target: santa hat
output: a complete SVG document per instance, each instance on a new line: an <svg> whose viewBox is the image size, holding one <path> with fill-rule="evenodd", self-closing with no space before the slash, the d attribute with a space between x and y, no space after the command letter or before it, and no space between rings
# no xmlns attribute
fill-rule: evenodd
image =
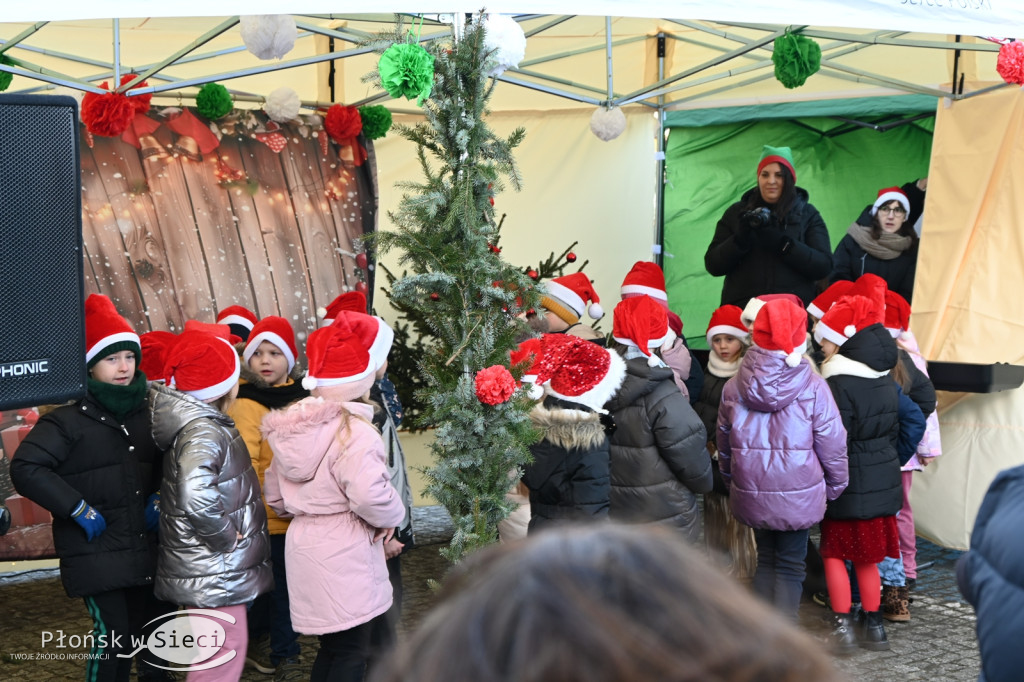
<svg viewBox="0 0 1024 682"><path fill-rule="evenodd" d="M892 201L898 201L908 215L910 211L910 204L907 195L898 187L889 187L879 190L877 198L872 206L871 213L872 216L876 215L880 207L885 204Z"/></svg>
<svg viewBox="0 0 1024 682"><path fill-rule="evenodd" d="M884 325L894 339L902 338L909 330L911 310L910 304L899 294L891 290L886 290L885 305Z"/></svg>
<svg viewBox="0 0 1024 682"><path fill-rule="evenodd" d="M872 300L860 295L853 295L840 298L825 314L814 328L814 338L820 344L823 339L827 339L840 346L859 331L873 324L882 322L882 312Z"/></svg>
<svg viewBox="0 0 1024 682"><path fill-rule="evenodd" d="M637 261L626 275L620 288L621 297L624 299L635 296L646 295L650 296L667 308L667 296L663 271L656 263L645 261Z"/></svg>
<svg viewBox="0 0 1024 682"><path fill-rule="evenodd" d="M677 337L682 336L684 324L679 315L670 310L666 312L667 314L669 328L675 333Z"/></svg>
<svg viewBox="0 0 1024 682"><path fill-rule="evenodd" d="M568 324L574 324L580 321L585 310L591 318L597 320L604 316L604 312L599 303L599 299L588 277L584 273L581 272L553 279L543 284L547 292L541 296L541 305ZM586 301L591 301L589 307Z"/></svg>
<svg viewBox="0 0 1024 682"><path fill-rule="evenodd" d="M283 352L288 362L288 372L290 373L294 367L298 353L295 343L294 332L290 324L285 318L276 316L267 316L259 321L252 329L242 355L244 360L247 364L262 342L267 340Z"/></svg>
<svg viewBox="0 0 1024 682"><path fill-rule="evenodd" d="M724 305L715 310L709 322L706 334L707 344L711 347L713 337L718 334L726 334L737 338L744 344L750 344L750 335L741 318L743 311L736 305Z"/></svg>
<svg viewBox="0 0 1024 682"><path fill-rule="evenodd" d="M794 294L788 293L778 293L774 294L763 294L749 300L742 312L741 317L741 321L748 329L752 329L753 325L758 313L765 303L772 300L787 300L803 308L803 302L799 297Z"/></svg>
<svg viewBox="0 0 1024 682"><path fill-rule="evenodd" d="M782 356L788 366L795 367L800 364L801 358L806 349L807 337L807 314L801 304L797 304L787 299L777 298L766 302L755 318L752 335L753 341L758 347Z"/></svg>
<svg viewBox="0 0 1024 682"><path fill-rule="evenodd" d="M887 282L877 275L870 273L865 273L854 282L854 286L850 291L848 295L855 295L862 296L870 300L877 314L878 321L882 322L884 317L886 294L888 287Z"/></svg>
<svg viewBox="0 0 1024 682"><path fill-rule="evenodd" d="M603 406L610 400L621 385L626 373L625 363L618 354L582 338L561 334L545 334L541 340L541 359L535 363L538 382L544 385L545 392L550 396L588 408L592 411L604 413Z"/></svg>
<svg viewBox="0 0 1024 682"><path fill-rule="evenodd" d="M659 348L671 337L666 310L648 296L623 299L614 309L613 329L612 335L615 340L625 345L639 348L648 358L648 366L658 366L659 359L650 352L651 348Z"/></svg>
<svg viewBox="0 0 1024 682"><path fill-rule="evenodd" d="M216 318L216 323L221 324L228 325L232 333L239 337L242 340L247 340L250 333L258 320L257 316L251 311L239 305L232 305L220 311Z"/></svg>
<svg viewBox="0 0 1024 682"><path fill-rule="evenodd" d="M140 335L140 345L143 352L143 359L138 363L137 368L144 373L149 380L156 381L165 381L164 372L165 362L169 351L177 341L177 335L171 332L162 330L155 330Z"/></svg>
<svg viewBox="0 0 1024 682"><path fill-rule="evenodd" d="M529 362L520 380L522 384L530 384L527 394L532 400L537 400L543 395L543 391L538 384L538 368L542 354L542 343L540 337L534 337L521 342L518 346L510 351L510 366L516 366Z"/></svg>
<svg viewBox="0 0 1024 682"><path fill-rule="evenodd" d="M831 306L841 297L849 294L854 286L854 282L847 280L838 280L832 284L816 297L811 302L807 307L807 312L816 319L820 319Z"/></svg>
<svg viewBox="0 0 1024 682"><path fill-rule="evenodd" d="M182 333L168 353L163 373L169 386L203 401L216 399L228 393L237 382L240 371L240 364L237 352L231 344L222 337L200 331L189 330Z"/></svg>
<svg viewBox="0 0 1024 682"><path fill-rule="evenodd" d="M206 323L195 320L186 320L184 324L183 333L192 331L206 333L223 339L233 346L240 343L244 340L234 333L229 325L223 324Z"/></svg>
<svg viewBox="0 0 1024 682"><path fill-rule="evenodd" d="M387 361L394 337L394 333L391 327L379 317L348 310L340 310L332 324L344 319L360 342L368 350L375 373Z"/></svg>
<svg viewBox="0 0 1024 682"><path fill-rule="evenodd" d="M110 298L100 294L91 294L86 300L84 306L85 323L86 361L89 369L106 356L125 350L133 351L136 355L136 362L141 361L141 348L139 336L135 333L129 323L119 314Z"/></svg>
<svg viewBox="0 0 1024 682"><path fill-rule="evenodd" d="M764 167L772 163L778 163L788 169L792 175L794 184L796 181L796 176L791 149L788 147L773 147L765 144L757 168L757 175L759 175Z"/></svg>
<svg viewBox="0 0 1024 682"><path fill-rule="evenodd" d="M366 296L361 292L353 290L342 294L337 297L325 308L318 308L316 312L318 317L324 320L325 325L331 324L341 311L351 311L366 314L368 306Z"/></svg>
<svg viewBox="0 0 1024 682"><path fill-rule="evenodd" d="M369 351L352 328L346 316L339 316L331 325L313 331L307 340L306 351L309 364L306 377L302 381L303 387L311 391L318 388L336 388L334 398L340 400L354 400L363 395L372 386L376 369L372 361Z"/></svg>

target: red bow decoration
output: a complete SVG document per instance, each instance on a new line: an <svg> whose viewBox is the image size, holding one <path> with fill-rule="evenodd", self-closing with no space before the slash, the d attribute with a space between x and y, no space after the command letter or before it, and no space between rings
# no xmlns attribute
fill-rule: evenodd
<svg viewBox="0 0 1024 682"><path fill-rule="evenodd" d="M183 108L180 114L168 120L167 126L178 135L190 137L195 140L201 153L205 155L210 153L218 147L220 142L207 125L198 120L189 110Z"/></svg>
<svg viewBox="0 0 1024 682"><path fill-rule="evenodd" d="M368 158L365 148L359 143L358 138L362 131L362 119L356 107L334 104L328 109L323 126L330 137L340 146L351 146L354 165L359 166Z"/></svg>
<svg viewBox="0 0 1024 682"><path fill-rule="evenodd" d="M246 176L245 171L233 169L228 163L221 159L217 159L217 166L214 172L215 176L218 180L219 184L223 186L230 183L245 180Z"/></svg>
<svg viewBox="0 0 1024 682"><path fill-rule="evenodd" d="M267 122L265 127L267 132L254 133L253 137L267 145L270 149L276 153L280 153L287 145L287 138L281 133L279 124L271 120Z"/></svg>
<svg viewBox="0 0 1024 682"><path fill-rule="evenodd" d="M141 149L140 138L147 135L152 135L160 126L159 122L141 113L136 113L131 123L121 136L122 140L132 145L137 149Z"/></svg>
<svg viewBox="0 0 1024 682"><path fill-rule="evenodd" d="M100 94L88 92L83 96L81 107L81 119L86 127L87 131L95 135L114 137L121 135L129 126L135 114L134 106L125 95L111 92ZM103 82L100 87L105 90L109 90L108 82Z"/></svg>

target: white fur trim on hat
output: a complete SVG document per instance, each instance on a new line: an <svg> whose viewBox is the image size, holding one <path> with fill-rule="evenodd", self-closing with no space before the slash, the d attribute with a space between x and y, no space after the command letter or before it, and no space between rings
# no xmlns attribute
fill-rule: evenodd
<svg viewBox="0 0 1024 682"><path fill-rule="evenodd" d="M658 300L667 301L667 294L664 290L652 287L641 285L632 284L628 285L624 285L620 287L620 294L624 296L628 294L640 294L647 295Z"/></svg>
<svg viewBox="0 0 1024 682"><path fill-rule="evenodd" d="M307 374L303 379L302 384L304 388L311 391L316 387L332 386L359 381L376 372L376 368L371 360L366 370L358 374L339 378L318 378Z"/></svg>
<svg viewBox="0 0 1024 682"><path fill-rule="evenodd" d="M371 363L374 367L374 371L380 368L387 361L394 337L394 330L381 318L375 315L374 318L378 324L378 331L368 351L371 358Z"/></svg>
<svg viewBox="0 0 1024 682"><path fill-rule="evenodd" d="M823 339L828 339L840 347L849 339L839 332L831 328L820 321L814 326L814 339L820 344Z"/></svg>
<svg viewBox="0 0 1024 682"><path fill-rule="evenodd" d="M729 325L717 325L708 329L706 337L709 348L712 344L712 340L715 335L724 334L732 336L738 339L745 345L750 345L750 332L746 329L742 329Z"/></svg>
<svg viewBox="0 0 1024 682"><path fill-rule="evenodd" d="M182 390L181 392L185 393L201 401L205 401L219 398L229 392L233 385L237 383L240 375L240 362L237 352L230 342L217 336L218 340L224 342L231 350L235 361L233 373L227 378L211 386L200 389L188 391ZM172 376L171 388L175 388Z"/></svg>
<svg viewBox="0 0 1024 682"><path fill-rule="evenodd" d="M806 308L807 312L816 319L820 319L824 316L824 312L812 301Z"/></svg>
<svg viewBox="0 0 1024 682"><path fill-rule="evenodd" d="M228 315L218 320L217 324L231 325L233 324L242 326L251 331L253 329L254 325L252 321L239 315Z"/></svg>
<svg viewBox="0 0 1024 682"><path fill-rule="evenodd" d="M910 205L907 196L901 192L886 192L877 198L873 205L871 212L872 216L876 215L880 207L886 203L894 200L899 202L908 215L910 211Z"/></svg>
<svg viewBox="0 0 1024 682"><path fill-rule="evenodd" d="M741 320L748 328L748 330L753 328L753 325L759 311L764 306L766 302L756 297L750 299L744 308L741 314Z"/></svg>
<svg viewBox="0 0 1024 682"><path fill-rule="evenodd" d="M582 316L586 308L586 303L575 291L553 280L544 283L548 294L562 302L570 308L578 317Z"/></svg>
<svg viewBox="0 0 1024 682"><path fill-rule="evenodd" d="M285 356L288 362L288 372L290 373L294 367L296 360L287 343L276 333L269 331L263 331L248 340L243 353L243 360L248 363L262 341L268 341L278 348Z"/></svg>
<svg viewBox="0 0 1024 682"><path fill-rule="evenodd" d="M132 332L120 332L104 337L86 352L86 363L90 361L99 353L106 348L116 343L125 342L131 342L141 347L140 339L138 335Z"/></svg>
<svg viewBox="0 0 1024 682"><path fill-rule="evenodd" d="M626 364L616 351L606 351L609 353L610 363L606 374L592 389L578 396L565 396L552 389L548 383L544 387L547 394L566 401L581 404L601 414L605 414L604 406L616 393L624 380L626 372Z"/></svg>
<svg viewBox="0 0 1024 682"><path fill-rule="evenodd" d="M661 348L666 342L674 337L675 333L669 328L664 336L653 339L650 339L647 344L648 349ZM613 336L612 338L616 341L626 346L640 348L631 338L619 337Z"/></svg>

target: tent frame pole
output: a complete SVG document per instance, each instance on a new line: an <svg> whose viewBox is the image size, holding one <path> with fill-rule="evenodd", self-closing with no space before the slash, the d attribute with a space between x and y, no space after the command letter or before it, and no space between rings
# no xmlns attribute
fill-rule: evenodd
<svg viewBox="0 0 1024 682"><path fill-rule="evenodd" d="M664 269L664 193L666 165L665 112L665 102L664 95L657 95L657 115L658 121L656 151L656 213L655 238L653 252L655 261L660 268ZM658 80L664 80L666 51L666 35L663 31L658 33L657 38Z"/></svg>

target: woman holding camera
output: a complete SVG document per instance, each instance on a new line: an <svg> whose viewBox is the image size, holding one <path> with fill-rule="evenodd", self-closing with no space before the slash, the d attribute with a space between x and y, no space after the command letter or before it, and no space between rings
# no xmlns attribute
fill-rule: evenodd
<svg viewBox="0 0 1024 682"><path fill-rule="evenodd" d="M736 305L743 308L750 298L769 293L793 293L807 305L815 296L815 281L827 278L832 271L832 250L826 226L818 211L808 201L808 193L797 186L791 151L788 147L772 147L766 145L757 168L757 186L744 193L740 200L729 207L717 224L714 236L705 254L705 268L712 276L725 276L720 305Z"/></svg>

